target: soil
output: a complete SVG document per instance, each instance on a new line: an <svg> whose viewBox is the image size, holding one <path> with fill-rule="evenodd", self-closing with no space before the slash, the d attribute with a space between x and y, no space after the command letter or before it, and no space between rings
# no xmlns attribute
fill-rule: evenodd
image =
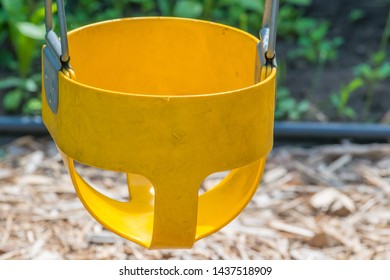
<svg viewBox="0 0 390 280"><path fill-rule="evenodd" d="M327 20L331 23L329 38L339 36L344 39L343 45L339 48L337 61L327 62L321 73L318 65L309 63L303 59L287 60L288 51L293 48L294 42L279 40L277 47L279 65L287 64L286 75L282 83L289 89L293 97L299 100L306 98L310 100L313 106L311 112L315 113L304 116L304 120L329 121L347 121L337 117L329 102L329 97L331 93L339 90L340 86L349 82L353 77L352 68L358 64L368 62L370 55L378 49L388 12L390 3L383 0L374 0L370 1L360 0L347 0L329 1L313 0L313 4L304 12L304 16ZM387 92L390 87L390 78L377 85L369 117L362 120L360 115L357 121L383 122L386 114L390 117L390 99ZM364 91L352 95L350 102L351 107L357 112L362 112L365 96ZM364 18L354 22L349 21L349 13L356 8L364 11ZM6 76L8 72L0 68L0 77ZM5 114L0 102L0 116ZM4 95L4 91L0 91L0 101ZM35 66L40 71L39 60ZM321 78L316 81L316 76ZM390 54L390 45L388 50Z"/></svg>

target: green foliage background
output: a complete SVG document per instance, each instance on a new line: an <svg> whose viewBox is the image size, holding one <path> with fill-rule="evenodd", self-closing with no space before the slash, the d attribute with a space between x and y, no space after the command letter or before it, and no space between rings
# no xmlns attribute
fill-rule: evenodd
<svg viewBox="0 0 390 280"><path fill-rule="evenodd" d="M39 114L41 106L40 91L40 47L44 42L44 15L43 0L0 0L0 98L3 94L2 106L7 113ZM240 28L256 35L261 25L261 21L264 5L262 0L110 0L65 0L69 30L90 23L110 19L125 17L150 16L156 15L197 18L219 22ZM293 47L284 58L286 61L279 61L280 69L279 94L276 119L300 120L310 110L310 100L296 100L284 84L283 68L288 64L289 60L302 59L318 68L320 74L325 64L338 59L338 49L343 43L343 38L338 37L330 38L329 33L332 24L326 20L305 16L304 11L312 4L312 0L281 0L278 24L278 39L293 43ZM375 64L380 70L381 79L370 78L366 71L367 67L371 67L369 63L355 71L363 83L351 81L351 85L341 87L339 92L334 92L331 99L335 112L343 118L353 118L355 115L347 105L349 96L366 83L375 83L380 80L386 79L390 74L386 60L382 58L381 65ZM351 21L357 21L364 17L364 11L356 9L347 14Z"/></svg>

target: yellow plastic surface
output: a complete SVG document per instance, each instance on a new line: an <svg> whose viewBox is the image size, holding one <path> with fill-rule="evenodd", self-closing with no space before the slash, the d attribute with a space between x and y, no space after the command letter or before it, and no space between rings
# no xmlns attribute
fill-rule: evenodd
<svg viewBox="0 0 390 280"><path fill-rule="evenodd" d="M104 226L121 236L148 248L189 248L196 241L218 230L236 217L248 203L255 192L263 172L266 156L272 149L276 68L270 71L264 81L254 84L257 39L249 34L227 26L196 20L157 17L115 20L86 26L69 32L70 60L77 78L73 80L59 72L59 106L57 114L53 114L46 102L43 102L43 120L61 152L79 197L90 213ZM127 173L130 197L130 202L119 202L101 194L84 181L74 168L74 161L98 168ZM221 183L209 191L199 196L198 191L203 180L210 174L225 170L233 170Z"/></svg>

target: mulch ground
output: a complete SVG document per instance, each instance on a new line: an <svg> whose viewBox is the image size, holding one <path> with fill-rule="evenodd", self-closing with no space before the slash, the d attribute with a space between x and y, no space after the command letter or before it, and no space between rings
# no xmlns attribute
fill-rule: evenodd
<svg viewBox="0 0 390 280"><path fill-rule="evenodd" d="M269 158L261 185L251 202L238 218L219 232L196 243L192 250L146 250L107 231L90 216L78 199L55 146L50 140L23 137L1 148L3 155L0 159L0 259L390 259L390 144L357 145L348 143L337 145L320 146L308 149L289 147L275 148ZM99 190L117 198L124 198L126 190L124 175L80 166L78 170L92 182L101 186ZM210 188L223 178L225 174L221 173L212 175L204 184L204 188Z"/></svg>

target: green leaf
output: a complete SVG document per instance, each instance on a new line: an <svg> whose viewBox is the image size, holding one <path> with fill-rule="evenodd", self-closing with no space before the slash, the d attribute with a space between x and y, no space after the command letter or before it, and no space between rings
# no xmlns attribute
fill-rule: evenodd
<svg viewBox="0 0 390 280"><path fill-rule="evenodd" d="M24 83L24 88L29 92L36 92L38 90L38 86L34 80L30 78L31 79L26 79Z"/></svg>
<svg viewBox="0 0 390 280"><path fill-rule="evenodd" d="M351 22L355 22L360 20L365 17L365 12L361 9L356 8L354 9L350 11L352 12L350 12L348 17Z"/></svg>
<svg viewBox="0 0 390 280"><path fill-rule="evenodd" d="M24 93L23 92L21 89L16 89L14 90L9 92L5 95L3 99L3 103L5 110L9 112L13 112L17 110L21 104L22 102Z"/></svg>
<svg viewBox="0 0 390 280"><path fill-rule="evenodd" d="M166 16L170 16L171 14L171 4L169 0L157 0L157 2L159 9L162 14L162 15Z"/></svg>
<svg viewBox="0 0 390 280"><path fill-rule="evenodd" d="M340 103L340 96L336 93L335 92L330 95L330 100L333 105L338 108Z"/></svg>
<svg viewBox="0 0 390 280"><path fill-rule="evenodd" d="M365 63L364 64L360 64L354 68L354 74L361 77L368 78L372 76L372 74L373 70L372 70L371 66Z"/></svg>
<svg viewBox="0 0 390 280"><path fill-rule="evenodd" d="M334 48L341 47L339 46L343 45L344 41L344 38L340 37L336 37L332 40L332 44Z"/></svg>
<svg viewBox="0 0 390 280"><path fill-rule="evenodd" d="M379 51L374 53L373 53L370 58L370 59L375 65L379 65L385 61L386 57L386 55L387 55L385 51Z"/></svg>
<svg viewBox="0 0 390 280"><path fill-rule="evenodd" d="M297 18L295 22L294 21L295 29L296 30L301 34L306 37L307 36L306 32L311 29L315 26L317 22L315 19L311 18Z"/></svg>
<svg viewBox="0 0 390 280"><path fill-rule="evenodd" d="M327 23L323 22L314 29L312 31L310 34L310 38L311 37L313 41L318 42L324 39L326 35L328 32L329 26Z"/></svg>
<svg viewBox="0 0 390 280"><path fill-rule="evenodd" d="M38 114L41 111L42 107L42 103L40 99L36 98L33 98L29 100L28 101L25 106L24 105L23 111L25 114L34 115Z"/></svg>
<svg viewBox="0 0 390 280"><path fill-rule="evenodd" d="M235 0L234 2L241 7L246 10L253 11L258 13L262 13L263 11L263 0Z"/></svg>
<svg viewBox="0 0 390 280"><path fill-rule="evenodd" d="M43 40L45 37L45 29L44 25L38 25L28 22L20 22L16 24L16 26L20 33L29 38L31 38L37 40Z"/></svg>
<svg viewBox="0 0 390 280"><path fill-rule="evenodd" d="M34 80L34 83L38 85L41 84L42 79L42 75L39 71L38 73L35 73L29 76L29 80L30 78L33 82Z"/></svg>
<svg viewBox="0 0 390 280"><path fill-rule="evenodd" d="M36 44L36 40L30 38L22 35L19 33L17 34L20 34L17 38L15 45L17 53L17 61L18 65L17 66L19 73L20 76L24 78L28 76L30 74L31 70L31 65L32 61L34 58L34 54L36 50L35 46Z"/></svg>
<svg viewBox="0 0 390 280"><path fill-rule="evenodd" d="M288 115L289 120L295 121L300 119L300 113L297 111L290 111Z"/></svg>
<svg viewBox="0 0 390 280"><path fill-rule="evenodd" d="M343 114L346 116L352 119L356 118L357 115L355 111L350 107L346 107L345 109L344 107Z"/></svg>
<svg viewBox="0 0 390 280"><path fill-rule="evenodd" d="M181 17L196 18L200 17L203 11L203 6L201 3L189 0L178 1L174 8L173 14L176 16Z"/></svg>
<svg viewBox="0 0 390 280"><path fill-rule="evenodd" d="M286 98L290 96L290 92L288 88L284 87L278 87L277 90L277 96L278 100L280 100Z"/></svg>
<svg viewBox="0 0 390 280"><path fill-rule="evenodd" d="M358 78L353 79L348 85L347 88L350 93L354 92L356 90L362 86L363 86L364 83L362 79Z"/></svg>
<svg viewBox="0 0 390 280"><path fill-rule="evenodd" d="M283 100L280 104L282 108L283 108L288 111L293 111L296 105L296 101L292 98L288 98L288 99Z"/></svg>
<svg viewBox="0 0 390 280"><path fill-rule="evenodd" d="M17 77L8 77L0 81L0 90L3 89L11 88L20 86L23 83L23 79L21 79Z"/></svg>
<svg viewBox="0 0 390 280"><path fill-rule="evenodd" d="M384 63L378 70L378 76L380 80L384 80L390 76L390 63Z"/></svg>
<svg viewBox="0 0 390 280"><path fill-rule="evenodd" d="M6 14L4 10L2 8L0 11L0 26L4 24L6 21ZM1 1L0 3L1 5Z"/></svg>
<svg viewBox="0 0 390 280"><path fill-rule="evenodd" d="M27 20L27 6L24 2L24 0L1 0L1 3L3 8L7 15L7 18L8 22L14 22Z"/></svg>
<svg viewBox="0 0 390 280"><path fill-rule="evenodd" d="M309 101L305 100L302 101L298 104L297 109L300 113L306 113L309 109L310 105Z"/></svg>

